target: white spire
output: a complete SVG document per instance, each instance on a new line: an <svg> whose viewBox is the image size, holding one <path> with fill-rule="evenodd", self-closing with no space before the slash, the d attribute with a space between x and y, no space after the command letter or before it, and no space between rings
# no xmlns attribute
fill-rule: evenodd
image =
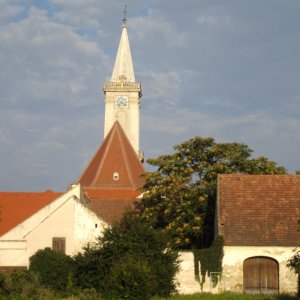
<svg viewBox="0 0 300 300"><path fill-rule="evenodd" d="M126 16L125 14L123 21L122 31L118 50L112 75L111 78L111 82L119 82L122 77L124 81L131 82L135 82L135 79L133 65L132 61L130 48L128 35L127 28L127 23ZM126 78L126 80L124 80L124 75Z"/></svg>

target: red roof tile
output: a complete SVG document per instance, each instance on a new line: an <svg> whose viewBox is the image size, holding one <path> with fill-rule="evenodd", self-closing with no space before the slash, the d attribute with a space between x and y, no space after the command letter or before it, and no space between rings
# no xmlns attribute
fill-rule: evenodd
<svg viewBox="0 0 300 300"><path fill-rule="evenodd" d="M83 173L78 181L83 187L101 187L122 188L127 187L136 189L144 184L144 179L142 176L145 170L129 140L123 130L120 124L116 121L114 125L99 148L96 152L93 158Z"/></svg>
<svg viewBox="0 0 300 300"><path fill-rule="evenodd" d="M300 246L300 233L297 231L300 218L300 176L292 175L219 175L218 180L218 233L223 235L225 244L229 246Z"/></svg>
<svg viewBox="0 0 300 300"><path fill-rule="evenodd" d="M52 202L59 197L63 193L57 193L49 190L45 192L0 192L0 236L1 236L22 222L45 206Z"/></svg>
<svg viewBox="0 0 300 300"><path fill-rule="evenodd" d="M85 187L84 190L89 199L112 199L110 200L117 199L136 199L141 193L142 192L135 190L137 189L119 189L97 188L93 188Z"/></svg>
<svg viewBox="0 0 300 300"><path fill-rule="evenodd" d="M118 121L114 125L96 152L93 158L83 173L78 181L83 187L86 195L90 200L90 208L100 217L109 224L120 221L124 212L128 208L132 208L133 204L141 193L138 190L144 183L143 175L145 171L144 167Z"/></svg>
<svg viewBox="0 0 300 300"><path fill-rule="evenodd" d="M129 188L125 189L107 188L90 188L86 187L84 189L86 196L89 198L90 202L89 208L93 211L101 218L106 222L111 225L116 222L120 221L126 209L130 209L134 208L134 203L139 200L136 199L142 193L135 189Z"/></svg>

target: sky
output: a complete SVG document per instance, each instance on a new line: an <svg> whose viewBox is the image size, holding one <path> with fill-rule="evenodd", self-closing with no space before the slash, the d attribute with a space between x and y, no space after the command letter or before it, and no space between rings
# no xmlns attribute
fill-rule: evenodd
<svg viewBox="0 0 300 300"><path fill-rule="evenodd" d="M136 79L141 82L143 91L141 111L141 147L147 159L172 152L172 146L196 136L212 136L218 142L237 142L247 144L254 152L254 157L263 155L283 166L292 174L300 168L300 1L296 0L141 0L33 0L0 0L0 191L42 191L46 190L65 191L68 185L77 180L103 140L104 110L103 84L111 75L121 32L124 5L127 4L128 31Z"/></svg>

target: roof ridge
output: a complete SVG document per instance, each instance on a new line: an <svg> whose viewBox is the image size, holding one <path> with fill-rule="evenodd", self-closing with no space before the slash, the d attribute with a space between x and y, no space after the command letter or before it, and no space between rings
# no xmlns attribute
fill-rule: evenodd
<svg viewBox="0 0 300 300"><path fill-rule="evenodd" d="M96 181L96 180L101 172L103 165L108 153L108 151L111 145L113 139L113 135L116 133L113 130L114 125L113 125L106 138L104 141L107 141L107 147L106 147L103 155L103 159L100 160L100 163L98 169L97 167L96 175L91 183L91 185L95 185ZM102 144L100 148L101 148L103 144ZM96 153L97 155L97 152Z"/></svg>
<svg viewBox="0 0 300 300"><path fill-rule="evenodd" d="M126 166L127 173L129 177L130 184L134 187L135 187L135 184L134 184L131 172L131 169L129 167L128 158L125 151L124 139L120 136L120 140L121 148L125 163L125 168ZM124 134L126 133L124 132L123 129L119 123L119 130L118 134L121 135L121 131L123 135ZM133 151L135 152L134 148L132 146L130 142L130 146L131 146Z"/></svg>
<svg viewBox="0 0 300 300"><path fill-rule="evenodd" d="M119 122L116 121L109 132L84 171L78 181L83 187L100 186L110 186L116 188L128 186L135 188L141 186L144 182L140 176L145 172L145 169L133 147Z"/></svg>

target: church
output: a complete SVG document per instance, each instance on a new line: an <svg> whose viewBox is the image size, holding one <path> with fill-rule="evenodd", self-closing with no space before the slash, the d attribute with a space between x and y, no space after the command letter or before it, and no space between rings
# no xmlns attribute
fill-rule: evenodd
<svg viewBox="0 0 300 300"><path fill-rule="evenodd" d="M65 193L59 193L49 190L41 193L5 192L0 192L1 217L0 228L0 271L7 271L20 268L27 268L29 264L29 259L37 250L48 247L68 255L75 255L86 243L94 241L106 227L120 220L125 210L133 206L134 202L141 197L141 192L137 189L145 183L142 175L146 172L142 163L143 155L139 148L140 109L142 92L140 83L135 80L134 71L127 29L127 21L124 17L119 46L111 79L104 84L105 115L104 122L104 139L80 177L71 184Z"/></svg>
<svg viewBox="0 0 300 300"><path fill-rule="evenodd" d="M76 254L87 242L92 242L109 226L120 220L125 210L132 207L135 201L141 199L142 195L139 189L144 183L143 175L146 171L143 165L143 154L139 147L140 127L140 109L142 93L141 85L135 78L128 35L127 21L124 17L122 26L121 37L111 77L103 86L105 105L104 128L104 139L79 178L73 182L63 194L51 191L26 193L20 192L0 192L0 271L10 271L16 269L26 269L29 264L29 259L37 250L49 247L56 251L70 255ZM221 277L217 286L212 286L210 273L202 291L211 292L220 292L227 291L257 293L295 293L297 289L297 279L294 273L286 267L287 260L292 256L294 247L300 247L300 236L296 229L300 216L300 176L290 175L218 175L218 197L216 206L216 235L224 236L223 274L215 274ZM193 293L200 292L200 283L195 278L193 252L181 252L181 266L177 277L179 293Z"/></svg>

